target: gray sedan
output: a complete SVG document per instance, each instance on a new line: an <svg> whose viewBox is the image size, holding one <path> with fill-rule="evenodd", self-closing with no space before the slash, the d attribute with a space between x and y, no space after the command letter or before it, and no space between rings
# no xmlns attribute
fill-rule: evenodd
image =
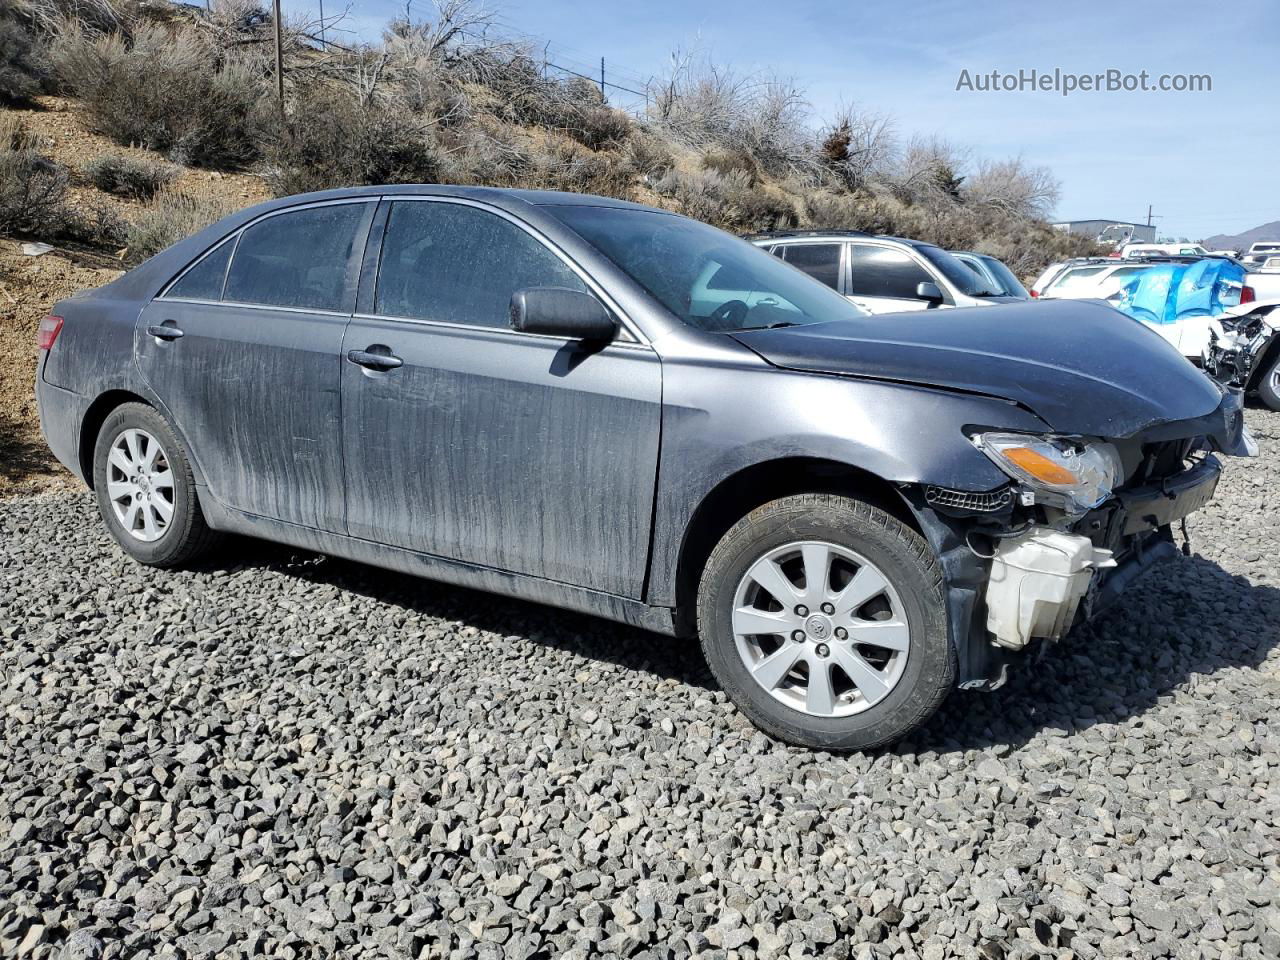
<svg viewBox="0 0 1280 960"><path fill-rule="evenodd" d="M870 748L897 739L924 722L953 688L994 689L1027 649L1055 640L1173 550L1172 526L1213 495L1221 453L1245 450L1238 397L1217 387L1153 333L1097 304L1066 302L868 317L834 291L744 240L664 211L583 195L428 186L349 189L281 199L234 214L98 290L61 302L41 326L37 392L45 435L56 456L95 490L105 526L127 554L160 568L191 562L224 533L273 540L457 584L555 604L699 641L719 682L750 719L781 739L832 749Z"/></svg>

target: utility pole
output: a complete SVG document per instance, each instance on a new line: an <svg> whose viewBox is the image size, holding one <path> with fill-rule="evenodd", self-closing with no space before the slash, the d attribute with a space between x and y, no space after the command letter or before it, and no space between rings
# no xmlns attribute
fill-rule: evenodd
<svg viewBox="0 0 1280 960"><path fill-rule="evenodd" d="M327 52L327 44L325 34L325 22L323 0L319 0L319 15L320 39L322 50Z"/></svg>
<svg viewBox="0 0 1280 960"><path fill-rule="evenodd" d="M1152 226L1152 218L1153 208L1150 203L1148 207L1147 221L1146 226Z"/></svg>
<svg viewBox="0 0 1280 960"><path fill-rule="evenodd" d="M281 116L284 116L284 85L282 55L281 0L274 0L273 8L274 16L275 71L276 71L278 107Z"/></svg>
<svg viewBox="0 0 1280 960"><path fill-rule="evenodd" d="M601 60L601 74L600 85L602 100L606 100L605 85L605 59L602 55Z"/></svg>

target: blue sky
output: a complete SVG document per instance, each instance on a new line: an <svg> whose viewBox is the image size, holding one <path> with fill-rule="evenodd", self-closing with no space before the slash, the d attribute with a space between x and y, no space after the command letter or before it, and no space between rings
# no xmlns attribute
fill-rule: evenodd
<svg viewBox="0 0 1280 960"><path fill-rule="evenodd" d="M491 0L503 30L549 42L552 59L595 74L604 55L608 77L620 83L661 73L674 47L694 48L741 72L765 71L794 78L806 92L818 121L845 101L894 116L902 134L939 135L983 157L1019 156L1051 168L1062 183L1059 218L1143 219L1151 203L1161 233L1193 237L1238 232L1280 217L1280 179L1275 173L1280 144L1280 88L1274 83L1280 52L1280 4L1264 0L1210 4L1170 0L1156 5L1078 0L1072 4L887 0L779 3L775 0L657 0L583 3L570 0ZM956 91L960 71L1015 73L1033 69L1083 74L1115 69L1128 73L1211 74L1212 92L1005 92ZM343 25L366 39L376 38L384 21L404 10L403 0L355 0ZM318 0L284 0L287 13L315 12ZM430 17L432 8L426 0L412 0L414 16ZM342 8L340 0L327 0L326 14Z"/></svg>

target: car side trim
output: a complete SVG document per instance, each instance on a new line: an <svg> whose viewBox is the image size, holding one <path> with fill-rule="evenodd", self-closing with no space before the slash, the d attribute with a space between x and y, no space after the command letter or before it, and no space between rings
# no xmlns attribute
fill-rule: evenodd
<svg viewBox="0 0 1280 960"><path fill-rule="evenodd" d="M514 337L542 339L565 343L574 342L569 338L555 335L534 333L513 330L508 328L410 318L369 313L357 313L352 315L352 319L373 320L470 332L488 333ZM649 344L624 340L616 340L608 344L607 349L621 348L651 353L655 352Z"/></svg>
<svg viewBox="0 0 1280 960"><path fill-rule="evenodd" d="M210 496L206 488L200 488L201 504L211 528L302 548L441 582L490 592L502 596L533 601L597 616L672 636L675 632L673 609L557 581L437 556L263 517L230 508Z"/></svg>

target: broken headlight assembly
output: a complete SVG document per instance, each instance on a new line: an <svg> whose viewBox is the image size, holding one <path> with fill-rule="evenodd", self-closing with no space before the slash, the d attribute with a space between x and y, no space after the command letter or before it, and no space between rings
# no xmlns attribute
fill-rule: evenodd
<svg viewBox="0 0 1280 960"><path fill-rule="evenodd" d="M1103 442L1088 442L1074 438L995 432L975 434L971 439L977 447L1003 471L1021 484L1024 492L1023 502L1060 508L1070 515L1083 514L1106 500L1123 478L1123 469L1119 453L1113 445Z"/></svg>

